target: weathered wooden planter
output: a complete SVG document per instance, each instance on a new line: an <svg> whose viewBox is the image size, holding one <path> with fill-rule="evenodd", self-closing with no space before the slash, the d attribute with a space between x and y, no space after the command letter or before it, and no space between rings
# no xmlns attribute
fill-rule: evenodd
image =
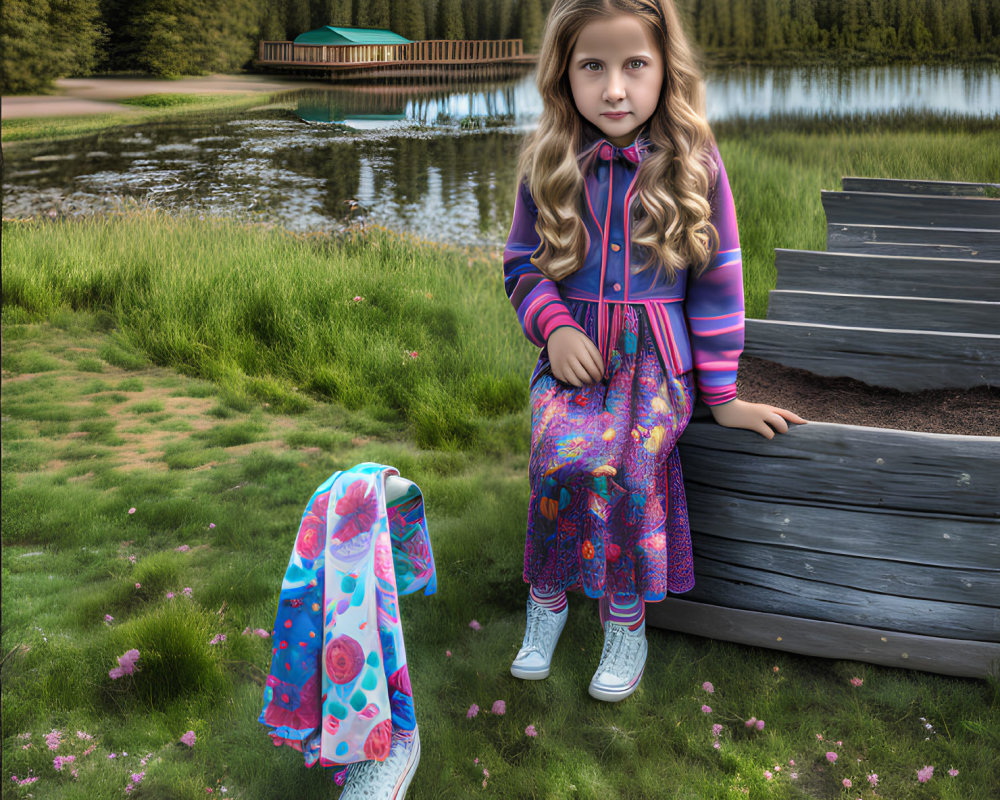
<svg viewBox="0 0 1000 800"><path fill-rule="evenodd" d="M705 412L688 426L680 442L695 553L696 587L691 593L650 606L646 615L653 626L811 655L859 660L964 676L1000 673L1000 436L959 436L813 422L769 441L749 431L723 429ZM931 261L912 254L874 255L855 249L853 254L778 252L779 289L772 294L768 321L748 321L746 352L823 375L847 376L904 390L1000 384L1000 262L981 257ZM972 246L985 225L1000 235L1000 199L985 198L965 239ZM925 221L941 218L954 226L955 216L925 211ZM825 202L831 231L843 223ZM870 196L863 204L870 216L880 201ZM889 197L899 197L907 187L891 185ZM937 246L906 243L897 232L897 247ZM911 211L928 197L903 202ZM962 199L941 194L934 201ZM914 187L928 194L927 183Z"/></svg>

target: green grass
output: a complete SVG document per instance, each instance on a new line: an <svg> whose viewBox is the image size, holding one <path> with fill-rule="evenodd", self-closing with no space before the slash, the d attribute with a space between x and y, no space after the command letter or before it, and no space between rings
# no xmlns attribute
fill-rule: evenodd
<svg viewBox="0 0 1000 800"><path fill-rule="evenodd" d="M118 102L134 107L129 111L82 115L23 118L4 120L1 139L5 146L25 141L68 139L112 128L162 121L188 115L210 112L233 111L268 105L276 93L255 93L233 94L196 94L162 93L125 99Z"/></svg>
<svg viewBox="0 0 1000 800"><path fill-rule="evenodd" d="M66 430L43 432L49 403L90 402L93 416L68 423L103 440L84 461L48 466L5 461L3 472L3 755L7 775L41 777L30 787L5 789L10 796L117 798L134 771L147 774L135 797L194 798L225 786L229 797L325 796L334 792L327 774L303 769L299 754L272 747L257 720L271 644L242 630L271 627L277 592L303 505L315 487L333 470L369 459L395 465L424 489L440 579L438 595L403 598L403 614L424 752L410 798L439 798L825 798L987 800L1000 775L1000 684L810 658L651 630L649 666L636 698L613 706L593 702L585 691L602 642L593 604L575 596L551 677L545 682L519 682L506 671L522 634L524 589L518 578L526 501L527 408L516 413L516 436L503 453L425 449L365 412L319 402L292 417L257 408L218 419L205 383L152 366L128 377L114 366L97 380L77 362L52 372L4 376L4 459L14 444L30 443L43 454L61 442ZM147 393L167 391L204 400L201 411L164 411L176 439L146 468L115 466L137 446L125 438ZM4 355L73 344L96 353L109 335L89 312L78 312L71 333L43 322L3 328ZM57 754L76 756L77 779L55 769L43 736L54 729L64 732ZM128 649L140 650L139 671L116 681L107 672ZM284 438L287 451L272 445L236 456L229 448ZM110 413L93 401L113 388L126 391ZM915 770L934 764L932 782L919 785ZM750 715L767 721L764 731L749 731L743 723ZM718 752L712 748L711 723L723 725ZM197 733L193 750L177 742L188 729ZM505 716L487 713L498 698L508 704ZM877 794L866 783L872 771L880 775ZM841 754L836 766L824 759L828 749ZM465 717L473 702L483 710L473 720ZM849 795L840 783L845 777L855 784Z"/></svg>

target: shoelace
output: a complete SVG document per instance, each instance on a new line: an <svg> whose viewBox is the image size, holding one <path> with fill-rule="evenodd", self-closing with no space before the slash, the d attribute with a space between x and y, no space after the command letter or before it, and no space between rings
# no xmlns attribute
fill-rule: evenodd
<svg viewBox="0 0 1000 800"><path fill-rule="evenodd" d="M557 620L559 616L541 606L530 602L527 617L527 629L523 647L530 647L536 649L545 659L548 655L538 643L550 640L552 631L557 625Z"/></svg>
<svg viewBox="0 0 1000 800"><path fill-rule="evenodd" d="M631 671L637 655L641 649L641 637L636 635L625 626L611 623L605 650L598 668L598 672L610 672L620 677L625 677Z"/></svg>

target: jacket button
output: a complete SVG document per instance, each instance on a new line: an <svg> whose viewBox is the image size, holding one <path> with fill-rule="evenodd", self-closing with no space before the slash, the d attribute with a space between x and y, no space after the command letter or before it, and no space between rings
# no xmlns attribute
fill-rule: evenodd
<svg viewBox="0 0 1000 800"><path fill-rule="evenodd" d="M617 292L621 291L622 287L620 283L614 283L612 289L616 292Z"/></svg>
<svg viewBox="0 0 1000 800"><path fill-rule="evenodd" d="M611 243L610 247L613 252L617 252L620 251L621 247L620 245L616 243Z"/></svg>

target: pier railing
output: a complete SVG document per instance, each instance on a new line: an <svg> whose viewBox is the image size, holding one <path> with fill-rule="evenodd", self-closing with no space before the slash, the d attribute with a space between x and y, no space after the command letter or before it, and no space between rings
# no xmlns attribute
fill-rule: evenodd
<svg viewBox="0 0 1000 800"><path fill-rule="evenodd" d="M533 60L533 56L524 53L522 39L498 40L427 40L401 44L379 45L309 45L283 41L260 41L257 63L264 65L354 67L367 64L399 64L422 65L449 64L482 64Z"/></svg>

